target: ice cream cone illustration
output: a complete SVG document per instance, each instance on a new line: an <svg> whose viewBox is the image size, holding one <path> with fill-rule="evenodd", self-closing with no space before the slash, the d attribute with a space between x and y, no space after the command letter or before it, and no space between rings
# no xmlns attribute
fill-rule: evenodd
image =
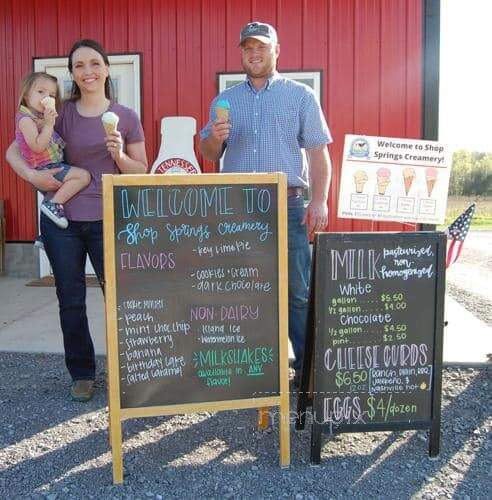
<svg viewBox="0 0 492 500"><path fill-rule="evenodd" d="M41 104L43 105L45 109L50 109L54 110L56 109L55 100L54 98L50 96L46 96L41 100Z"/></svg>
<svg viewBox="0 0 492 500"><path fill-rule="evenodd" d="M438 175L438 170L434 167L428 167L425 174L426 178L427 190L428 196L430 197L434 188Z"/></svg>
<svg viewBox="0 0 492 500"><path fill-rule="evenodd" d="M406 195L408 196L410 190L416 175L414 168L410 167L408 167L403 169L403 176L405 191Z"/></svg>
<svg viewBox="0 0 492 500"><path fill-rule="evenodd" d="M102 116L102 123L106 133L106 135L108 135L117 130L119 119L118 115L112 112L105 112Z"/></svg>
<svg viewBox="0 0 492 500"><path fill-rule="evenodd" d="M364 188L364 186L368 179L368 177L365 171L361 170L357 170L354 174L354 181L356 189L356 193L362 193Z"/></svg>
<svg viewBox="0 0 492 500"><path fill-rule="evenodd" d="M384 195L388 185L389 186L391 173L389 169L384 167L382 167L377 170L377 182L378 194L380 195Z"/></svg>
<svg viewBox="0 0 492 500"><path fill-rule="evenodd" d="M230 106L229 101L225 100L219 100L218 102L217 100L215 111L216 111L217 119L225 121L228 121L229 119Z"/></svg>

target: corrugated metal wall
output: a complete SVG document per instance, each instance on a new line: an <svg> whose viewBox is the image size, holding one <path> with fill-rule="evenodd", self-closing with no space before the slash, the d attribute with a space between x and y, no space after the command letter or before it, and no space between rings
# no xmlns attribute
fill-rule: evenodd
<svg viewBox="0 0 492 500"><path fill-rule="evenodd" d="M32 240L36 232L34 192L5 165L4 152L13 137L13 126L18 83L23 75L31 70L33 57L61 56L67 54L73 42L80 38L93 38L101 42L109 53L139 52L143 54L142 82L143 118L150 164L156 156L160 140L160 119L166 115L194 115L200 128L207 118L209 102L216 93L216 72L241 71L239 52L237 48L239 30L246 22L257 19L272 23L278 28L281 47L279 70L321 69L323 105L335 142L330 148L334 169L330 200L330 231L407 230L400 224L342 220L335 218L344 134L348 133L420 138L421 132L422 57L422 0L86 0L0 0L0 84L4 90L0 95L0 197L6 201L8 241ZM212 171L214 167L210 162L203 162L204 171Z"/></svg>

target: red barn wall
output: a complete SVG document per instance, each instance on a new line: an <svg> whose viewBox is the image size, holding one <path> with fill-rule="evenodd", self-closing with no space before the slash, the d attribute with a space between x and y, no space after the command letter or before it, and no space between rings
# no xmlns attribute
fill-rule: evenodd
<svg viewBox="0 0 492 500"><path fill-rule="evenodd" d="M108 53L137 52L142 53L142 113L150 165L156 157L160 141L160 121L163 116L184 115L195 117L199 128L207 121L209 102L216 93L216 73L241 71L240 56L237 46L240 28L250 20L262 20L277 26L281 47L279 70L321 70L323 108L334 137L330 150L334 168L329 203L330 231L407 230L409 225L338 219L336 213L344 135L348 133L416 138L421 138L423 30L423 0L249 0L43 0L0 0L0 65L5 70L0 73L0 85L4 89L0 96L0 198L6 201L7 241L31 241L37 232L35 196L31 187L17 177L5 163L5 151L13 138L17 90L21 77L31 70L33 57L65 56L74 42L81 38L93 38L101 42ZM202 159L196 151L205 172L214 171L214 165Z"/></svg>

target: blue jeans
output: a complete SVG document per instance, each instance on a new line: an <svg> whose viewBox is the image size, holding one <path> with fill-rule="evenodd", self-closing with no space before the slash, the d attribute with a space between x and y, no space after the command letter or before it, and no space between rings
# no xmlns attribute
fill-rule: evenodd
<svg viewBox="0 0 492 500"><path fill-rule="evenodd" d="M309 296L309 287L311 260L311 255L306 226L301 224L304 214L304 200L302 196L288 197L288 297L289 319L289 336L295 356L294 367L295 371L301 369L303 357Z"/></svg>
<svg viewBox="0 0 492 500"><path fill-rule="evenodd" d="M55 179L63 183L66 176L72 167L64 163L60 162L61 163L54 163L35 168L39 171L49 170L57 168L61 168L64 169L57 173L53 176ZM54 195L55 192L49 192L51 193L42 192L45 198L43 199L47 200L51 199Z"/></svg>
<svg viewBox="0 0 492 500"><path fill-rule="evenodd" d="M85 269L86 259L88 254L101 285L103 281L103 242L102 221L80 222L71 220L67 229L62 229L58 227L42 213L40 221L41 232L46 252L53 270L59 306L59 312L64 344L66 366L73 380L95 379L95 357L93 343L90 335L86 310L86 292Z"/></svg>
<svg viewBox="0 0 492 500"><path fill-rule="evenodd" d="M63 182L66 176L70 170L71 166L61 162L57 163L53 163L39 167L36 168L37 171L52 170L50 169L61 168L64 169L60 171L53 176L56 179L61 182Z"/></svg>

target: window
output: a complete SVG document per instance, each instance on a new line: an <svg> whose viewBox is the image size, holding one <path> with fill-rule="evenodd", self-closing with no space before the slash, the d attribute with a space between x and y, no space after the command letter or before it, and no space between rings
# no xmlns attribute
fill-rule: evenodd
<svg viewBox="0 0 492 500"><path fill-rule="evenodd" d="M110 73L113 84L115 96L115 101L133 109L140 118L141 114L141 80L140 76L141 58L141 54L125 54L121 55L109 55L110 67ZM34 58L34 71L43 71L57 77L61 89L62 99L69 96L72 85L72 79L67 67L68 61L68 57L57 57L55 58Z"/></svg>

